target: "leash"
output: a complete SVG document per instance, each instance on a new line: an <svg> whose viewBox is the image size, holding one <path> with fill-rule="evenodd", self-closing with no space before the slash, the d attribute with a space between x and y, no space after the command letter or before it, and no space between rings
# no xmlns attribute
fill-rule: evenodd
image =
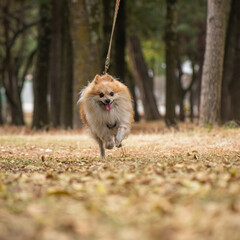
<svg viewBox="0 0 240 240"><path fill-rule="evenodd" d="M116 0L115 11L114 16L112 29L111 34L109 45L108 51L105 63L105 67L104 74L106 74L108 69L110 65L110 56L112 43L113 35L115 27L118 11L119 10L120 0Z"/></svg>

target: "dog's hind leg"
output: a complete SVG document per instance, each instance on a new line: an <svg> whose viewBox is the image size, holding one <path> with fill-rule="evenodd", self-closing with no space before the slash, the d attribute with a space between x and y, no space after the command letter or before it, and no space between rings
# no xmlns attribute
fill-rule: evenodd
<svg viewBox="0 0 240 240"><path fill-rule="evenodd" d="M99 137L95 135L94 137L99 145L99 147L102 159L103 158L105 158L105 151L103 142Z"/></svg>

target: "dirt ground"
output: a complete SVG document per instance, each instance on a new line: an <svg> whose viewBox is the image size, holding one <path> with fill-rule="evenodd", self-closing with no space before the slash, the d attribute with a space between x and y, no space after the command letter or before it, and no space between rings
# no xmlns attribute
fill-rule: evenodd
<svg viewBox="0 0 240 240"><path fill-rule="evenodd" d="M14 128L10 127L0 128L0 240L76 240L80 239L91 240L196 240L205 239L216 240L240 240L240 128L207 128L201 129L193 125L189 126L181 125L179 130L166 130L163 123L156 122L148 124L136 124L133 128L133 133L123 144L123 148L119 149L107 150L105 160L100 158L97 146L85 131L64 131L34 132L26 128Z"/></svg>

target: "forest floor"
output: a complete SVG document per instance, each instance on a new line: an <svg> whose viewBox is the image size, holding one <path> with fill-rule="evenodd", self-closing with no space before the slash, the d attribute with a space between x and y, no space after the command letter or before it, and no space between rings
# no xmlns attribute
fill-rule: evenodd
<svg viewBox="0 0 240 240"><path fill-rule="evenodd" d="M125 141L122 149L107 150L106 159L100 159L98 149L94 142L85 131L51 131L47 133L33 132L26 128L0 128L0 240L66 240L70 239L99 240L198 240L202 239L221 240L238 240L240 235L240 129L223 128L201 129L193 125L189 126L181 126L179 131L165 129L162 122L161 123L136 124L133 129L133 134Z"/></svg>

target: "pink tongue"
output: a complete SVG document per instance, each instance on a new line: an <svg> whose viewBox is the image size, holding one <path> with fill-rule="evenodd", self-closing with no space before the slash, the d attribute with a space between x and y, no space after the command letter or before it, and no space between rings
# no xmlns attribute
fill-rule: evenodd
<svg viewBox="0 0 240 240"><path fill-rule="evenodd" d="M111 104L106 104L106 110L111 110Z"/></svg>

